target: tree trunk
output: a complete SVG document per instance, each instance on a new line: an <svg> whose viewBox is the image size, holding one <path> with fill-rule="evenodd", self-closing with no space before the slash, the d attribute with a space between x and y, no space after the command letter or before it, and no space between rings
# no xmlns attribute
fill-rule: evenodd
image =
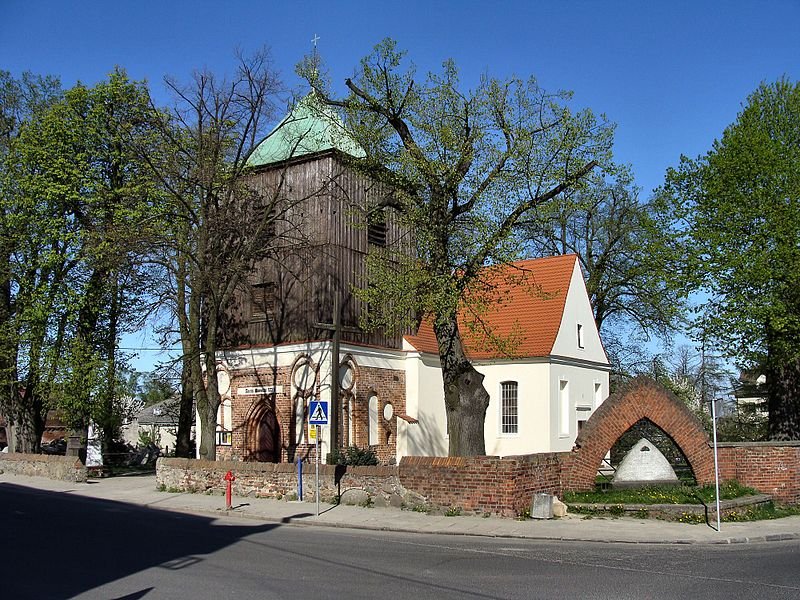
<svg viewBox="0 0 800 600"><path fill-rule="evenodd" d="M195 391L192 374L194 350L187 311L187 257L179 251L175 257L176 266L175 279L177 316L180 332L182 350L181 367L181 395L176 442L176 456L186 458L193 458L191 443L191 430L195 417ZM186 234L184 230L179 230L179 235L185 244Z"/></svg>
<svg viewBox="0 0 800 600"><path fill-rule="evenodd" d="M117 404L117 349L117 335L120 316L120 306L125 293L120 289L118 272L111 272L107 282L110 287L110 300L108 330L105 334L106 381L100 394L101 412L105 421L102 427L102 449L103 457L110 453L114 441L120 436L122 422Z"/></svg>
<svg viewBox="0 0 800 600"><path fill-rule="evenodd" d="M16 443L10 450L16 452L37 454L41 452L41 440L45 427L46 414L41 401L37 396L26 389L19 399L19 405L12 416L13 422L13 437Z"/></svg>
<svg viewBox="0 0 800 600"><path fill-rule="evenodd" d="M768 370L767 375L768 397L768 437L772 440L800 440L800 359L792 358L781 364L776 361Z"/></svg>
<svg viewBox="0 0 800 600"><path fill-rule="evenodd" d="M489 403L489 395L483 385L484 376L476 371L466 356L455 316L451 322L441 324L435 321L434 328L438 344L443 380L450 456L468 456L485 455L485 441L484 430L485 416Z"/></svg>
<svg viewBox="0 0 800 600"><path fill-rule="evenodd" d="M193 458L191 439L191 431L194 420L194 390L191 375L191 366L189 363L188 350L184 348L184 356L182 360L181 383L181 397L179 411L175 453L177 457L188 458Z"/></svg>
<svg viewBox="0 0 800 600"><path fill-rule="evenodd" d="M216 372L215 347L212 336L216 334L216 324L213 311L201 316L201 301L198 294L193 291L190 300L189 328L193 342L192 347L197 349L192 356L192 382L197 403L197 410L200 421L201 433L199 444L200 459L211 460L216 460L216 435L217 413L220 402ZM200 343L201 338L204 343Z"/></svg>
<svg viewBox="0 0 800 600"><path fill-rule="evenodd" d="M216 416L218 407L214 407L212 402L209 401L207 392L204 390L198 394L198 411L201 424L201 434L199 442L199 449L200 459L215 461L216 459Z"/></svg>

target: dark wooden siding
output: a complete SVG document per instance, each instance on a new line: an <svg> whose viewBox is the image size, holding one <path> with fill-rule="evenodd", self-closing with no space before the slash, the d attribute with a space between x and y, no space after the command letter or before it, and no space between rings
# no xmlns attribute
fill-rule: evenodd
<svg viewBox="0 0 800 600"><path fill-rule="evenodd" d="M332 333L314 325L333 322L334 294L339 296L342 324L349 328L357 327L366 308L353 294L353 288L367 285L366 259L369 249L365 208L389 192L386 187L346 167L333 152L252 173L249 183L269 205L275 198L283 216L275 225L276 236L292 243L279 242L286 246L271 258L256 265L246 283L238 293L226 319L225 334L228 346L265 345L304 340L327 339ZM250 286L272 282L277 295L274 312L263 318L251 318ZM342 334L342 340L397 349L403 344L401 335L389 335L382 331L346 330ZM411 252L410 239L391 212L386 213L386 244L402 244Z"/></svg>

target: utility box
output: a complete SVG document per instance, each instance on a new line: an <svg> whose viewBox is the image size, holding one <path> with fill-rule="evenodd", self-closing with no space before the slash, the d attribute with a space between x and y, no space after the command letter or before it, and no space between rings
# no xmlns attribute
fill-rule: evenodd
<svg viewBox="0 0 800 600"><path fill-rule="evenodd" d="M553 495L545 493L537 493L533 495L533 500L531 512L531 517L535 519L553 519Z"/></svg>

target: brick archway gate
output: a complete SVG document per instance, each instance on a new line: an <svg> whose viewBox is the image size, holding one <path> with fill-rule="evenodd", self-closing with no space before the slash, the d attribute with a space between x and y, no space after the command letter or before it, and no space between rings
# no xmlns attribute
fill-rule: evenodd
<svg viewBox="0 0 800 600"><path fill-rule="evenodd" d="M670 392L650 378L637 377L616 393L608 397L584 425L576 440L574 449L567 460L562 475L562 485L565 490L589 490L594 488L596 475L604 457L618 439L640 420L647 419L664 431L684 454L699 486L714 482L714 460L709 438L699 420Z"/></svg>

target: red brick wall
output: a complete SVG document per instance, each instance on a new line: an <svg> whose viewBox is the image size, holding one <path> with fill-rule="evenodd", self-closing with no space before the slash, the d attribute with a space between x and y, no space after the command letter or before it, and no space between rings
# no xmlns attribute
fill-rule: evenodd
<svg viewBox="0 0 800 600"><path fill-rule="evenodd" d="M404 457L400 464L400 482L405 488L423 496L432 505L446 508L456 507L466 514L497 514L505 516L517 516L524 508L530 508L533 494L537 492L560 493L560 454L549 453L505 458L483 456L475 457Z"/></svg>
<svg viewBox="0 0 800 600"><path fill-rule="evenodd" d="M281 458L285 461L293 441L291 437L293 430L291 371L291 367L282 367L274 369L263 369L243 371L231 371L232 446L217 446L217 460L248 460L251 449L247 445L253 441L248 439L248 428L253 418L260 414L265 405L275 411L280 431ZM258 386L282 386L282 391L273 396L261 395L237 396L237 388Z"/></svg>
<svg viewBox="0 0 800 600"><path fill-rule="evenodd" d="M744 485L755 488L761 492L773 496L778 502L794 504L800 503L800 442L790 442L724 443L719 444L719 464L721 480L735 479Z"/></svg>
<svg viewBox="0 0 800 600"><path fill-rule="evenodd" d="M275 413L280 431L281 461L294 461L298 457L308 460L315 460L315 446L304 442L296 447L296 434L294 425L292 371L291 367L230 370L233 420L232 446L217 446L217 460L249 460L253 444L253 419L259 417L265 403ZM386 404L391 402L395 415L405 413L405 372L396 370L359 366L355 358L354 362L356 377L353 394L343 393L341 434L344 446L348 446L347 402L353 398L354 444L361 448L369 447L368 421L368 403L370 395L374 392L378 397L378 444L371 447L376 453L382 464L395 464L397 425L394 417L388 421L383 418L383 411ZM237 388L254 386L279 386L283 389L273 396L237 396ZM319 380L314 386L314 395L320 399Z"/></svg>
<svg viewBox="0 0 800 600"><path fill-rule="evenodd" d="M639 377L632 381L620 391L607 398L588 420L577 437L574 450L568 460L563 485L567 490L588 490L594 487L595 477L603 458L617 440L640 419L648 419L663 430L683 452L693 470L697 483L704 484L714 481L714 465L708 437L698 419L672 394L649 378Z"/></svg>
<svg viewBox="0 0 800 600"><path fill-rule="evenodd" d="M382 498L388 503L420 504L445 509L457 507L465 514L491 514L512 517L531 507L533 494L543 492L560 495L565 488L564 482L573 480L574 453L547 453L512 457L404 457L398 467L348 467L344 469L326 465L321 466L321 498L326 501L347 490L356 489L365 491L373 498ZM230 468L237 477L233 491L240 496L282 497L297 491L296 465L290 464L250 463L177 459L160 459L158 463L158 482L166 487L202 492L224 490L223 474ZM736 479L784 503L800 503L800 442L769 444L721 444L720 449L721 480ZM307 465L304 478L307 498L313 498L313 465Z"/></svg>
<svg viewBox="0 0 800 600"><path fill-rule="evenodd" d="M381 464L394 464L396 459L397 427L396 415L406 413L405 394L405 371L360 367L358 371L358 379L356 390L354 419L355 425L355 445L361 448L369 447L376 453ZM368 424L369 420L368 407L369 397L374 392L378 398L378 445L369 445L369 437ZM384 409L387 403L392 403L394 417L389 420L384 419ZM348 437L343 437L346 446Z"/></svg>

